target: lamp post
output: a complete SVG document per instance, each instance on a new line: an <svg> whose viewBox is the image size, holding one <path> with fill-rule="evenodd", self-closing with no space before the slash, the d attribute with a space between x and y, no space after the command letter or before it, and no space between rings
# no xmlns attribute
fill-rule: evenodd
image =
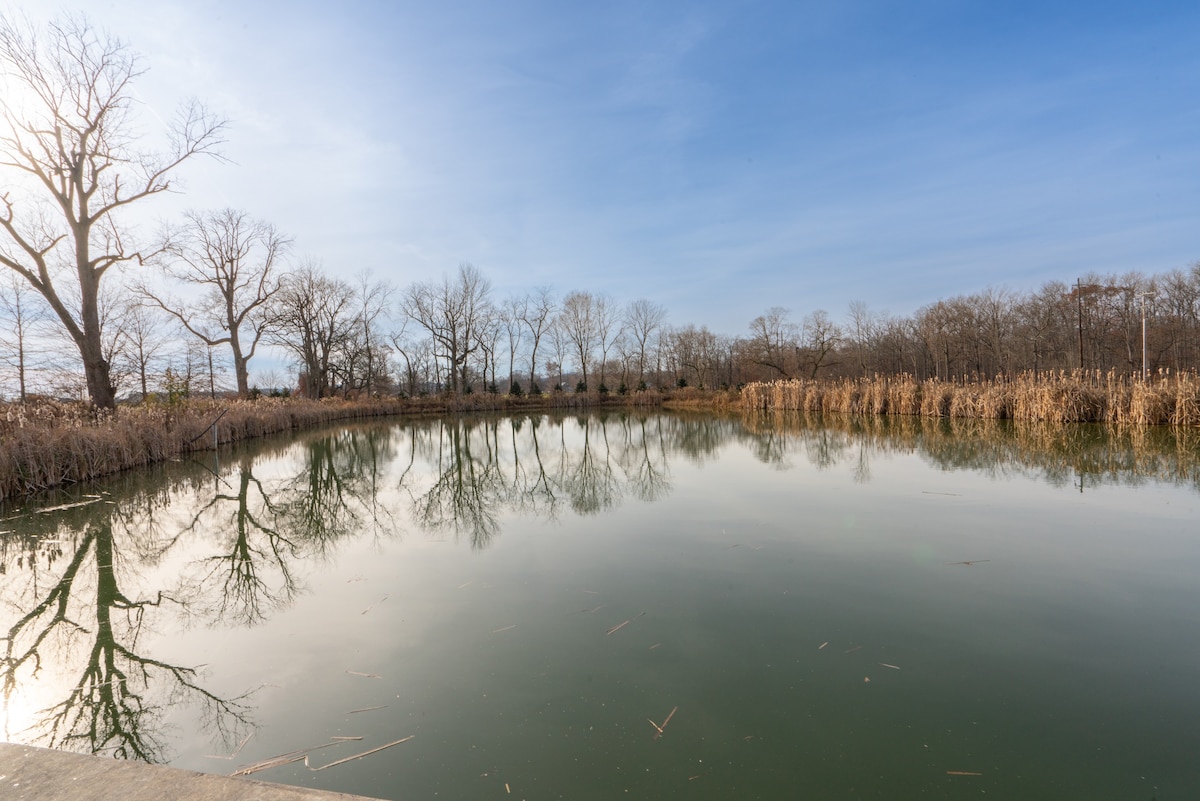
<svg viewBox="0 0 1200 801"><path fill-rule="evenodd" d="M1142 304L1142 379L1144 383L1148 378L1147 341L1146 314L1146 301L1147 297L1154 297L1155 293L1143 291L1136 295L1141 298Z"/></svg>

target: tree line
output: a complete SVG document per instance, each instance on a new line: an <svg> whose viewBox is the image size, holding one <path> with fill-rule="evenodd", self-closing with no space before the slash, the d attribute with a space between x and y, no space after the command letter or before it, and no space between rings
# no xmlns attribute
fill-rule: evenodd
<svg viewBox="0 0 1200 801"><path fill-rule="evenodd" d="M778 378L868 376L906 373L919 379L1008 376L1023 372L1085 368L1134 374L1143 369L1194 370L1200 360L1200 265L1163 274L1085 275L1070 283L1051 281L1030 292L999 288L932 302L910 315L890 315L854 301L840 322L821 309L794 319L784 306L769 307L739 335L718 334L701 324L670 325L666 308L644 297L624 302L580 288L560 294L546 286L497 298L485 273L468 262L441 279L399 287L361 275L351 281L331 276L314 260L294 256L291 239L267 222L235 208L189 212L150 237L140 237L129 215L173 188L176 172L192 159L219 156L227 122L196 103L184 105L157 148L139 134L133 110L133 88L144 67L126 44L73 15L38 29L0 17L0 60L8 85L23 89L0 94L0 263L9 269L0 286L0 311L7 334L0 339L0 362L14 396L83 394L99 408L112 408L119 396L184 395L232 387L241 398L265 389L300 392L305 396L454 393L629 392L687 386L719 388ZM268 347L286 355L295 369L287 377L268 370L251 379L251 363Z"/></svg>

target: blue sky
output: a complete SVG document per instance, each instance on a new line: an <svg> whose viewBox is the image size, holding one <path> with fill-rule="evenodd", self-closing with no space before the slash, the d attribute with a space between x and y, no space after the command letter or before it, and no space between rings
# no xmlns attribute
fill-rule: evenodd
<svg viewBox="0 0 1200 801"><path fill-rule="evenodd" d="M231 119L225 162L196 162L185 172L186 193L161 205L160 213L230 205L270 221L295 238L294 256L317 259L332 273L349 277L363 269L399 285L437 278L469 260L491 277L498 295L542 285L607 293L622 302L644 297L664 304L672 321L739 335L768 306L786 306L795 318L819 308L842 320L851 300L900 315L939 298L995 286L1021 290L1091 272L1154 272L1188 267L1200 258L1200 5L1192 3L854 2L302 2L97 0L86 5L90 19L130 42L148 69L137 90L151 113L169 116L177 100L192 94Z"/></svg>

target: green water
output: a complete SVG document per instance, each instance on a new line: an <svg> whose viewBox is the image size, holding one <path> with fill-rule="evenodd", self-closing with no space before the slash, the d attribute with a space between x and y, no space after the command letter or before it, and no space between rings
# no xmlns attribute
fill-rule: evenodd
<svg viewBox="0 0 1200 801"><path fill-rule="evenodd" d="M1187 799L1200 797L1200 483L1195 443L1171 432L1115 436L1094 428L1046 430L928 421L833 422L615 415L457 419L335 429L177 464L4 511L0 518L0 639L5 739L225 773L315 745L307 760L261 769L254 778L392 799L849 798Z"/></svg>

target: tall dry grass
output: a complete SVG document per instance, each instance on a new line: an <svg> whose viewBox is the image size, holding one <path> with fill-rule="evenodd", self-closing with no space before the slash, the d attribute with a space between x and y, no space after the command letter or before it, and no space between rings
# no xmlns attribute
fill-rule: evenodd
<svg viewBox="0 0 1200 801"><path fill-rule="evenodd" d="M86 405L52 402L10 405L0 408L0 501L62 484L84 481L131 468L175 458L185 453L213 448L213 428L221 445L340 420L394 414L401 410L395 401L305 401L289 399L261 399L254 401L216 402L207 401L122 407L112 413L98 415Z"/></svg>
<svg viewBox="0 0 1200 801"><path fill-rule="evenodd" d="M1007 419L1036 422L1106 422L1125 425L1200 426L1200 380L1195 372L1161 373L1146 381L1113 372L1064 371L1022 374L1009 378L950 381L928 380L919 382L909 376L891 376L868 379L796 380L749 384L742 391L742 406L748 410L831 412L850 414L901 415L947 418Z"/></svg>
<svg viewBox="0 0 1200 801"><path fill-rule="evenodd" d="M554 393L522 398L484 393L404 399L398 398L311 401L300 399L261 398L253 401L219 401L191 400L180 403L157 403L119 407L115 412L98 415L87 405L49 401L26 404L0 405L0 501L61 485L87 480L213 448L213 426L218 446L337 421L395 415L414 416L472 412L616 406L655 407L667 396L653 391L625 395Z"/></svg>

